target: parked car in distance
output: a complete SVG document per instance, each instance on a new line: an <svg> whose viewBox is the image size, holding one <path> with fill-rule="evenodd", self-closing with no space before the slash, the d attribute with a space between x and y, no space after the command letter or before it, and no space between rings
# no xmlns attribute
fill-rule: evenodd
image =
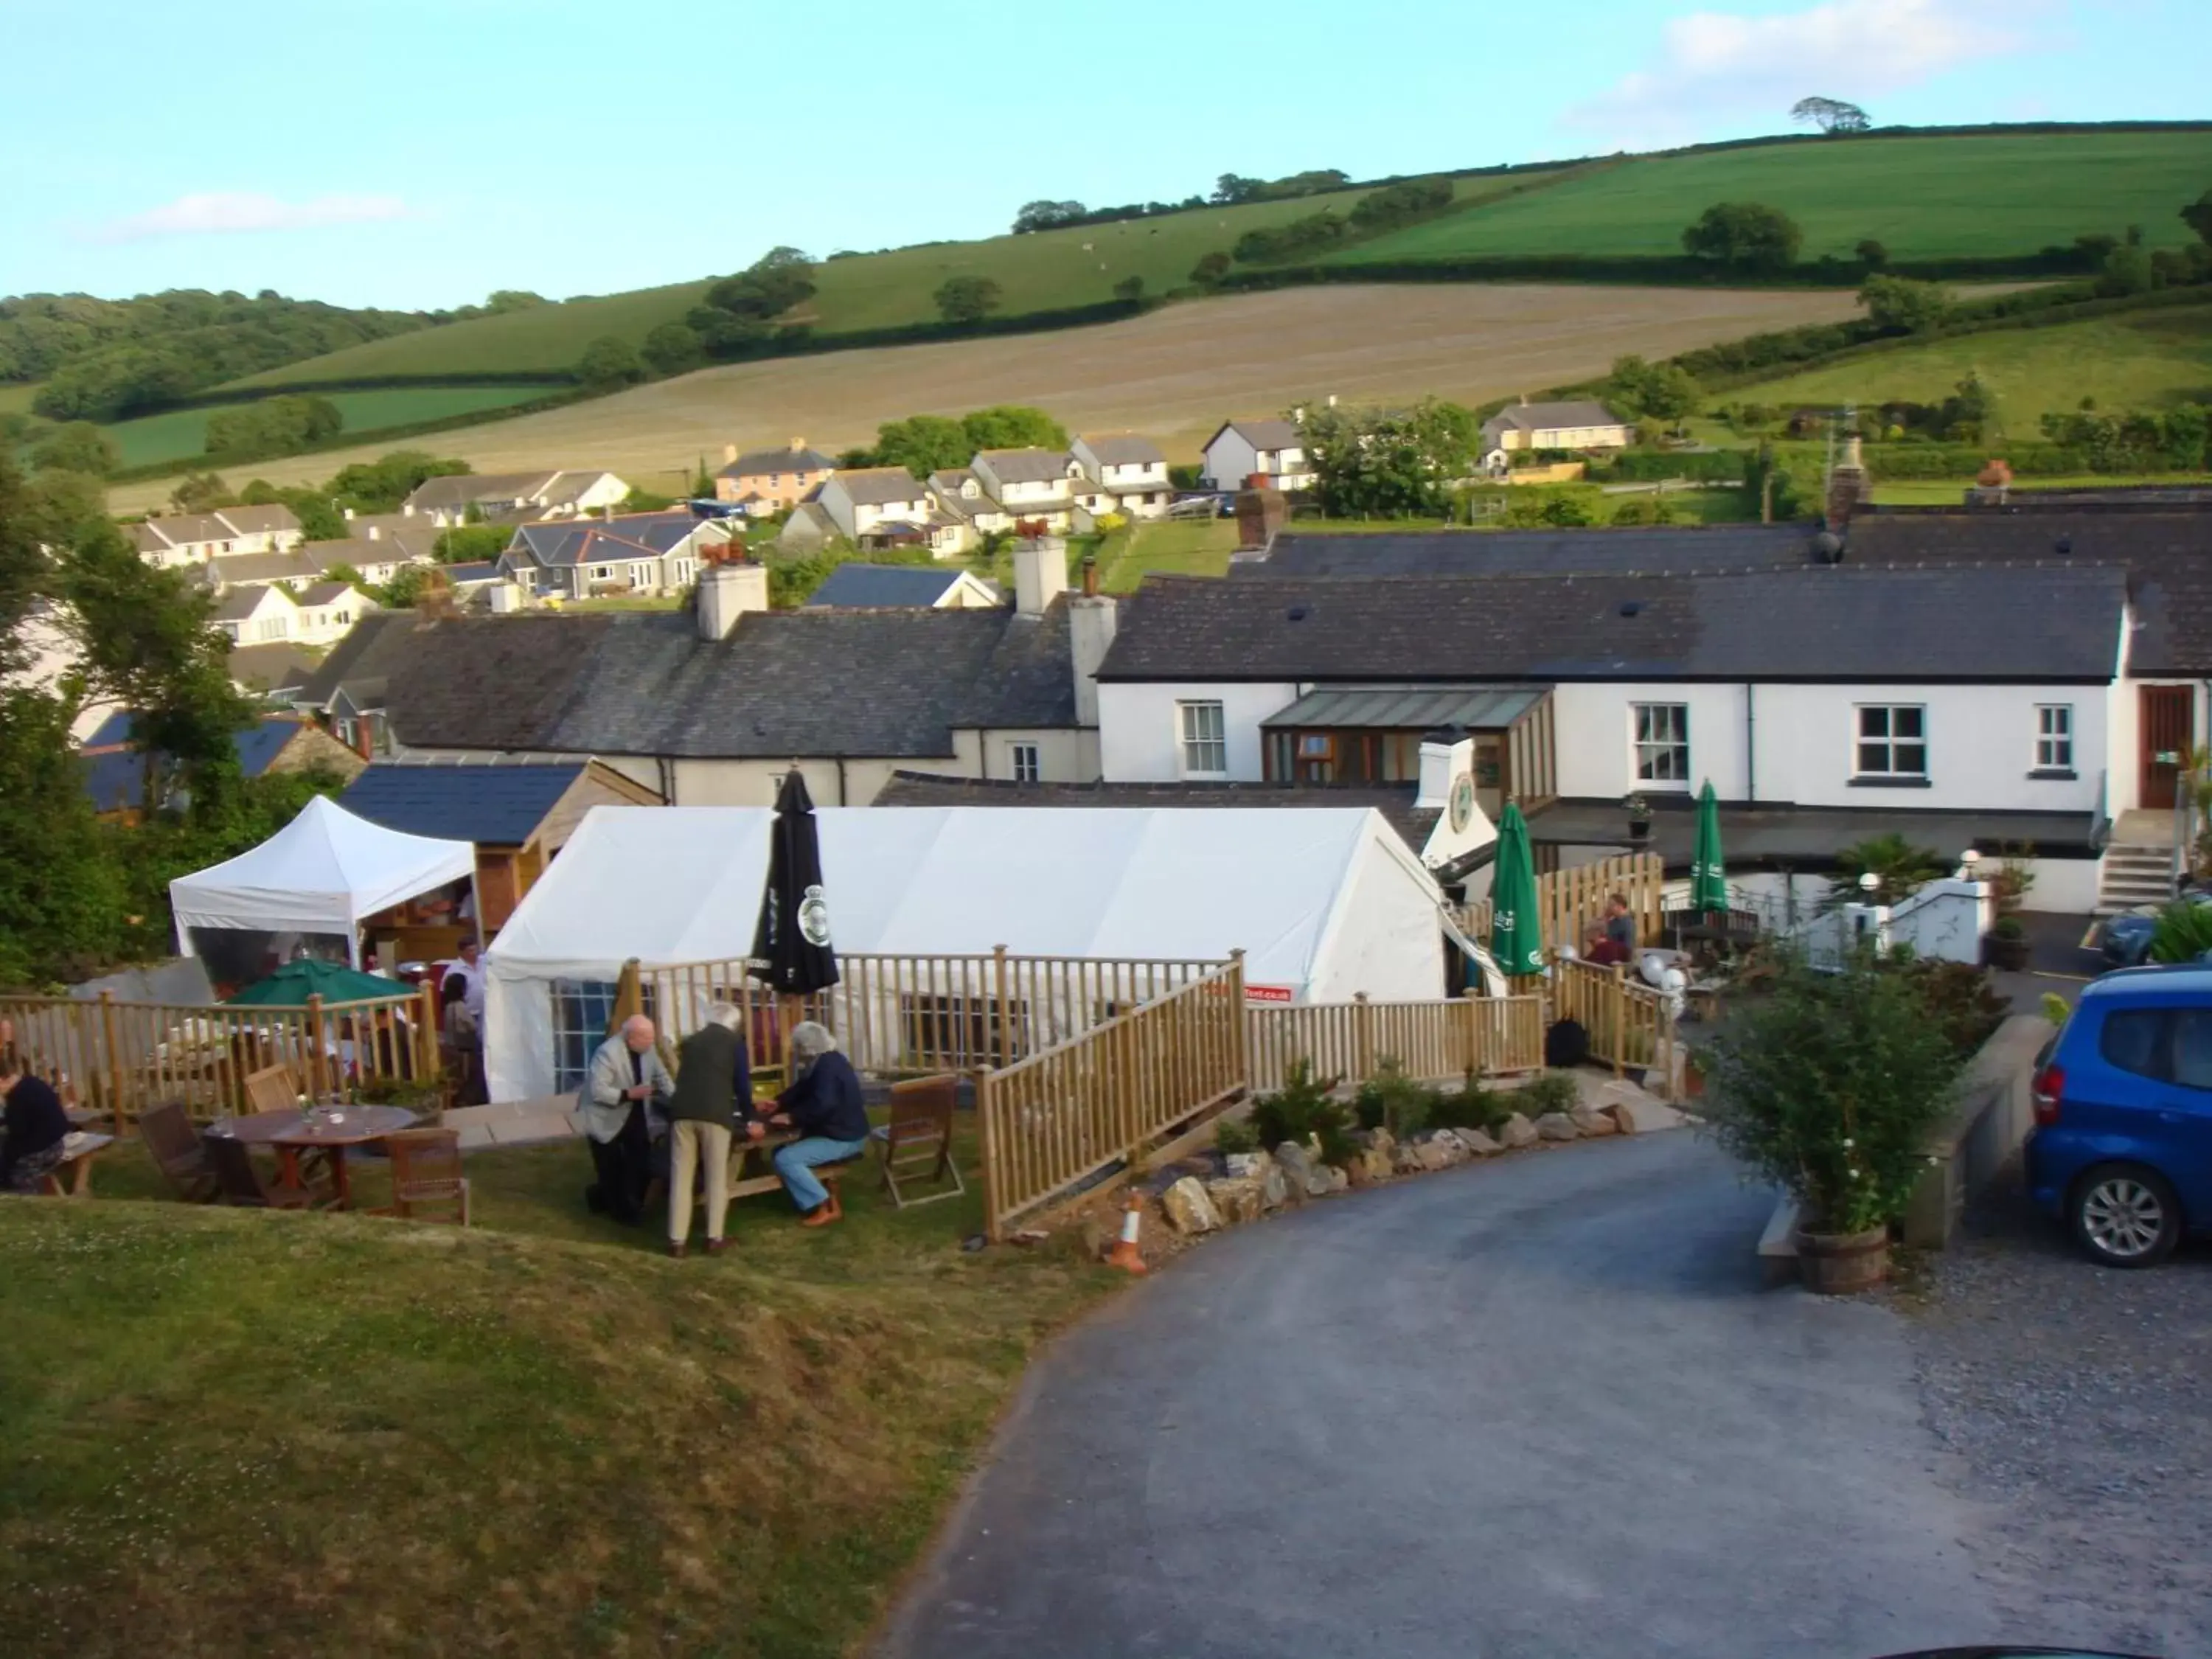
<svg viewBox="0 0 2212 1659"><path fill-rule="evenodd" d="M2146 964L2161 906L2146 904L2103 919L2095 928L2094 945L2110 968L2125 968ZM2212 890L2196 888L2180 894L2182 901L2197 905L2212 905Z"/></svg>
<svg viewBox="0 0 2212 1659"><path fill-rule="evenodd" d="M2036 1124L2026 1146L2030 1190L2038 1206L2068 1224L2084 1253L2104 1266L2148 1267L2168 1255L2185 1233L2212 1229L2212 968L2192 963L2124 969L2103 976L2085 988L2071 1017L2043 1058L2032 1086Z"/></svg>

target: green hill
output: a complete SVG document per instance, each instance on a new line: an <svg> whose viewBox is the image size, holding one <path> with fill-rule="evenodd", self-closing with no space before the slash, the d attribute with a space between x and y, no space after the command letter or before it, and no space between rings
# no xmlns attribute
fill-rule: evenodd
<svg viewBox="0 0 2212 1659"><path fill-rule="evenodd" d="M1534 255L1680 256L1680 232L1708 206L1722 201L1763 202L1786 210L1806 232L1802 258L1849 258L1862 238L1877 239L1896 260L2024 255L2090 234L2119 234L2140 223L2151 246L2174 246L2191 239L2178 212L2212 184L2212 129L2141 131L2060 131L2013 134L1831 138L1625 160L1544 190L1466 209L1334 253L1330 264Z"/></svg>

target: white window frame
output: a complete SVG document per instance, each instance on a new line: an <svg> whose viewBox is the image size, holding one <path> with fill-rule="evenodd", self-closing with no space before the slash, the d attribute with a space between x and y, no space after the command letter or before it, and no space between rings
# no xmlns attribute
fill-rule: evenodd
<svg viewBox="0 0 2212 1659"><path fill-rule="evenodd" d="M1010 772L1014 781L1024 783L1042 782L1041 747L1035 742L1013 742L1009 746Z"/></svg>
<svg viewBox="0 0 2212 1659"><path fill-rule="evenodd" d="M1928 706L1923 703L1862 703L1854 705L1852 742L1852 776L1856 779L1880 781L1927 781L1929 776L1928 763L1929 735ZM1917 716L1917 737L1900 738L1896 732L1897 714L1906 712ZM1887 752L1887 769L1869 769L1864 764L1866 747L1877 744ZM1898 767L1898 748L1908 744L1920 750L1920 765L1916 769ZM1876 713L1884 716L1884 732L1878 735L1869 735L1869 716Z"/></svg>
<svg viewBox="0 0 2212 1659"><path fill-rule="evenodd" d="M1178 700L1176 705L1176 733L1180 774L1186 779L1219 779L1227 777L1225 706L1219 700ZM1218 768L1194 763L1206 759L1218 759Z"/></svg>
<svg viewBox="0 0 2212 1659"><path fill-rule="evenodd" d="M1639 702L1630 704L1632 766L1635 783L1639 787L1688 789L1691 769L1689 706L1686 702ZM1665 735L1650 735L1661 716L1673 730ZM1669 770L1658 769L1662 763L1668 764ZM1678 757L1679 769L1672 769Z"/></svg>
<svg viewBox="0 0 2212 1659"><path fill-rule="evenodd" d="M2072 771L2074 768L2074 705L2050 703L2035 705L2036 727L2033 768L2039 771Z"/></svg>

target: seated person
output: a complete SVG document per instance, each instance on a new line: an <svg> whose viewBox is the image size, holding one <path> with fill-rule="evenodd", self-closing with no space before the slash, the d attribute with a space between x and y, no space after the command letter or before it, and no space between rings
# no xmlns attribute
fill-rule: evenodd
<svg viewBox="0 0 2212 1659"><path fill-rule="evenodd" d="M1592 931L1584 943L1583 959L1593 966L1606 966L1626 963L1629 959L1629 950L1605 928Z"/></svg>
<svg viewBox="0 0 2212 1659"><path fill-rule="evenodd" d="M836 1050L834 1036L821 1024L809 1020L793 1028L790 1041L793 1077L791 1085L778 1096L769 1125L794 1127L803 1138L776 1150L771 1162L801 1213L802 1224L822 1227L842 1218L840 1204L813 1172L815 1167L857 1157L864 1151L870 1131L860 1082L849 1060ZM754 1140L765 1137L765 1126L756 1121L746 1130Z"/></svg>
<svg viewBox="0 0 2212 1659"><path fill-rule="evenodd" d="M59 1166L65 1154L64 1140L71 1127L59 1097L45 1080L27 1072L12 1053L0 1060L0 1098L4 1098L4 1112L0 1112L0 1192L37 1194L44 1178Z"/></svg>

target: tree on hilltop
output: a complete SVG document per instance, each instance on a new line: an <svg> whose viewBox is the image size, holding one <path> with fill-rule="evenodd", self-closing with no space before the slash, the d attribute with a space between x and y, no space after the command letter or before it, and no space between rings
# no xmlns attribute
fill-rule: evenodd
<svg viewBox="0 0 2212 1659"><path fill-rule="evenodd" d="M1815 95L1801 100L1790 111L1792 119L1802 124L1817 125L1824 134L1864 132L1871 125L1867 112L1855 104Z"/></svg>

